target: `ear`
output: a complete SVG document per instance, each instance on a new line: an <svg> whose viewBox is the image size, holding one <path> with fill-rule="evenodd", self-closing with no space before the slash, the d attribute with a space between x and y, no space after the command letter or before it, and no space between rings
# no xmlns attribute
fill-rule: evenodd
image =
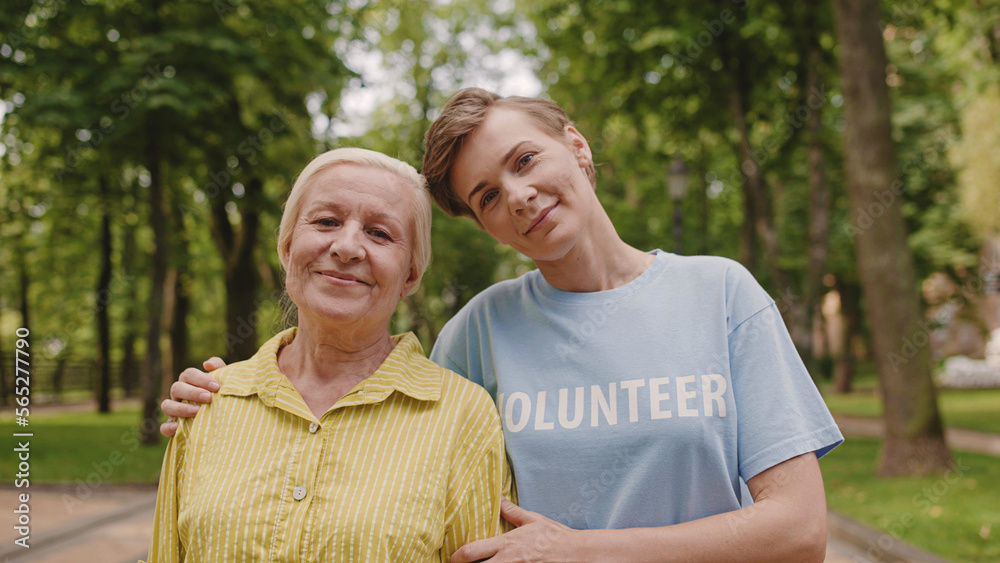
<svg viewBox="0 0 1000 563"><path fill-rule="evenodd" d="M586 139L575 127L567 125L564 131L567 139L574 152L580 166L584 169L593 162L592 157L592 152Z"/></svg>
<svg viewBox="0 0 1000 563"><path fill-rule="evenodd" d="M405 298L410 295L415 291L419 284L421 277L415 265L411 262L407 278L404 282L401 293L401 298Z"/></svg>

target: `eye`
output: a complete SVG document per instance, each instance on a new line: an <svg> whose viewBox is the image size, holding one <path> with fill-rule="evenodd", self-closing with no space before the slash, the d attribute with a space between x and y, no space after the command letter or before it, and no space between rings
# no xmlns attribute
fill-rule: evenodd
<svg viewBox="0 0 1000 563"><path fill-rule="evenodd" d="M498 190L490 190L484 194L480 200L480 207L484 208L492 201L496 198L498 194Z"/></svg>
<svg viewBox="0 0 1000 563"><path fill-rule="evenodd" d="M385 240L386 241L391 241L392 239L391 235L387 232L381 229L374 228L376 229L370 229L369 232L373 237Z"/></svg>
<svg viewBox="0 0 1000 563"><path fill-rule="evenodd" d="M519 170L524 168L529 165L532 161L535 154L533 153L526 153L520 157L517 162L517 167Z"/></svg>
<svg viewBox="0 0 1000 563"><path fill-rule="evenodd" d="M335 227L339 225L339 221L334 218L325 217L323 218L316 219L313 223L320 226L325 227Z"/></svg>

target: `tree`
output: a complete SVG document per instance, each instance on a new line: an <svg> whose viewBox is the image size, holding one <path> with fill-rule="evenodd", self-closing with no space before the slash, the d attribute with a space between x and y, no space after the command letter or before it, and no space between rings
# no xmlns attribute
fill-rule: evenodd
<svg viewBox="0 0 1000 563"><path fill-rule="evenodd" d="M952 463L945 441L931 375L927 330L921 322L920 305L911 255L907 247L904 223L897 199L895 205L889 198L897 198L901 191L892 132L890 102L885 72L888 62L879 25L879 5L877 0L834 0L836 28L841 51L840 73L845 102L846 127L844 133L845 168L851 205L859 213L879 209L880 217L854 232L860 277L866 301L884 402L886 434L879 461L879 473L883 475L921 474L946 470ZM914 344L923 336L924 344Z"/></svg>
<svg viewBox="0 0 1000 563"><path fill-rule="evenodd" d="M108 307L110 300L110 286L112 279L112 246L110 198L108 185L109 179L102 174L98 180L104 205L101 210L101 268L95 296L97 309L97 328L99 339L99 348L98 363L99 373L98 396L98 408L101 413L111 413L110 395L111 391L111 342L109 312Z"/></svg>

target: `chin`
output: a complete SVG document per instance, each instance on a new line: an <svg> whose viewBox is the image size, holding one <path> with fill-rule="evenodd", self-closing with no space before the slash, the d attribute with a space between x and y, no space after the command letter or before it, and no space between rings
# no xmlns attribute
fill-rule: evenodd
<svg viewBox="0 0 1000 563"><path fill-rule="evenodd" d="M520 248L514 247L517 251L536 262L552 262L560 260L570 254L577 241L577 237L573 237L568 240L552 237L552 232L546 238L544 247L540 248Z"/></svg>
<svg viewBox="0 0 1000 563"><path fill-rule="evenodd" d="M368 314L369 309L355 302L350 302L344 303L337 300L328 300L317 304L307 304L308 315L324 322L348 322L362 318ZM300 306L300 317L303 310Z"/></svg>

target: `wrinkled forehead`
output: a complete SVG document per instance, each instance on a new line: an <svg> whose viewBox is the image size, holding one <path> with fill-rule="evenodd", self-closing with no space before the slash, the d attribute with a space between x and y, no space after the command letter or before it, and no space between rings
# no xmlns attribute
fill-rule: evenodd
<svg viewBox="0 0 1000 563"><path fill-rule="evenodd" d="M350 162L343 162L334 164L319 171L310 178L304 187L305 191L303 195L310 199L320 192L328 194L335 194L346 191L362 191L381 195L391 200L410 200L415 189L407 178L392 170L373 165Z"/></svg>

